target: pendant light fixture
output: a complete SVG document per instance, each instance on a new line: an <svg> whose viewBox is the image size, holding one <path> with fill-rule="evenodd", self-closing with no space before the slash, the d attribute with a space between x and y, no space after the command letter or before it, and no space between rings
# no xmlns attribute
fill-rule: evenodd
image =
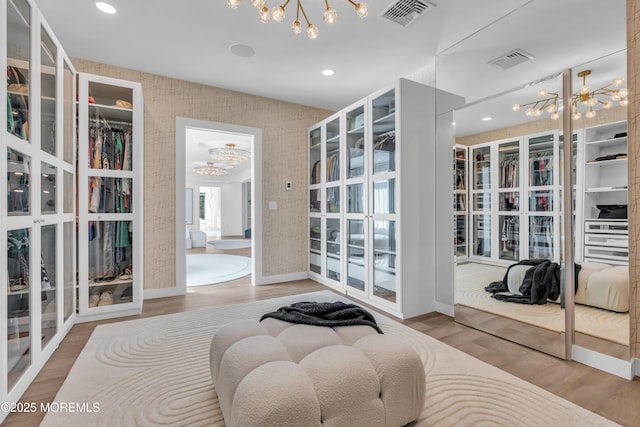
<svg viewBox="0 0 640 427"><path fill-rule="evenodd" d="M249 151L237 148L236 148L235 144L229 143L223 148L213 148L209 149L209 158L210 160L218 163L222 163L230 165L236 165L250 159L251 155Z"/></svg>
<svg viewBox="0 0 640 427"><path fill-rule="evenodd" d="M285 10L291 0L287 0L281 5L276 5L270 11L265 0L251 0L252 5L258 10L258 17L261 22L267 23L272 19L276 22L282 22L285 18ZM319 34L319 28L311 23L302 5L301 0L296 0L296 18L293 22L291 28L292 32L297 35L303 32L302 24L299 19L301 11L306 24L306 33L308 38L312 40L317 38ZM323 20L325 24L330 25L334 24L337 20L338 16L337 11L330 6L327 0L325 0L325 10L323 14ZM368 15L368 5L364 2L356 3L352 0L347 0L355 9L356 16L362 19ZM233 9L237 9L242 0L227 0L228 6Z"/></svg>
<svg viewBox="0 0 640 427"><path fill-rule="evenodd" d="M600 104L603 109L610 109L616 101L621 106L628 106L628 90L625 88L620 88L624 82L624 78L620 77L616 77L612 82L602 87L592 91L589 85L587 85L586 78L591 74L591 70L583 70L577 74L582 80L582 85L578 91L572 95L571 109L572 113L572 120L579 120L583 115L579 110L580 105L589 108L584 114L585 117L592 118L596 116L596 112L593 108ZM557 120L560 118L559 107L559 96L558 92L549 92L545 90L541 90L537 93L541 99L524 104L515 104L512 109L518 111L525 107L530 107L525 110L525 115L529 117L537 117L542 116L544 112L549 113L549 117L553 120Z"/></svg>
<svg viewBox="0 0 640 427"><path fill-rule="evenodd" d="M212 162L208 162L206 166L202 166L194 168L193 171L197 174L204 176L220 176L225 174L228 172L224 169L216 166Z"/></svg>

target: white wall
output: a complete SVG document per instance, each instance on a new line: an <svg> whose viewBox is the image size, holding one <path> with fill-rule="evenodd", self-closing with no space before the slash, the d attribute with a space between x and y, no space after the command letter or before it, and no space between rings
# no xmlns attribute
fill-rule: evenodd
<svg viewBox="0 0 640 427"><path fill-rule="evenodd" d="M217 181L213 179L202 178L190 172L186 174L185 183L185 188L193 188L193 224L186 226L192 230L200 230L199 205L199 195L201 186L208 187L221 187L221 200L222 210L221 214L222 226L221 234L224 236L240 236L245 234L242 225L242 218L243 214L242 205L242 182L237 182L229 183Z"/></svg>
<svg viewBox="0 0 640 427"><path fill-rule="evenodd" d="M222 236L240 236L245 234L242 227L243 223L242 194L242 183L226 183L221 186L221 210L221 221L222 219L221 232Z"/></svg>

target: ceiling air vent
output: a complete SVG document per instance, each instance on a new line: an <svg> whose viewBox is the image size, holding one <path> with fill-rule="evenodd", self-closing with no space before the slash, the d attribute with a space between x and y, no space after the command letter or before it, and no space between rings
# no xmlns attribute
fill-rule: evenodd
<svg viewBox="0 0 640 427"><path fill-rule="evenodd" d="M396 0L382 12L380 16L388 19L391 21L406 27L435 7L436 6L424 0Z"/></svg>
<svg viewBox="0 0 640 427"><path fill-rule="evenodd" d="M487 63L488 64L496 66L505 70L536 57L520 49L516 49L501 56L492 60Z"/></svg>

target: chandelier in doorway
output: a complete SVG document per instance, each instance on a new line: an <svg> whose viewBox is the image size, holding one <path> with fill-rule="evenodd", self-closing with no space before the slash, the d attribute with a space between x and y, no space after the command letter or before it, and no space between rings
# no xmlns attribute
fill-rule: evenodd
<svg viewBox="0 0 640 427"><path fill-rule="evenodd" d="M194 173L204 176L220 176L226 174L227 172L226 170L220 167L215 166L213 162L208 162L206 166L195 167L193 170Z"/></svg>
<svg viewBox="0 0 640 427"><path fill-rule="evenodd" d="M237 148L236 148L235 144L229 143L225 147L219 148L212 148L208 150L210 160L219 163L223 163L229 165L236 165L250 159L251 155L249 151Z"/></svg>

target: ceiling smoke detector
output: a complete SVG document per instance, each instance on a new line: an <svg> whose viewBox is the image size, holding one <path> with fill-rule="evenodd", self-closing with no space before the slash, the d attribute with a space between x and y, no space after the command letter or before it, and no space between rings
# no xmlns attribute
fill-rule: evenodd
<svg viewBox="0 0 640 427"><path fill-rule="evenodd" d="M431 10L436 6L424 0L396 0L379 15L391 21L406 27Z"/></svg>
<svg viewBox="0 0 640 427"><path fill-rule="evenodd" d="M534 56L526 52L521 49L516 49L512 51L502 55L486 63L495 66L505 70L519 64L535 58Z"/></svg>

